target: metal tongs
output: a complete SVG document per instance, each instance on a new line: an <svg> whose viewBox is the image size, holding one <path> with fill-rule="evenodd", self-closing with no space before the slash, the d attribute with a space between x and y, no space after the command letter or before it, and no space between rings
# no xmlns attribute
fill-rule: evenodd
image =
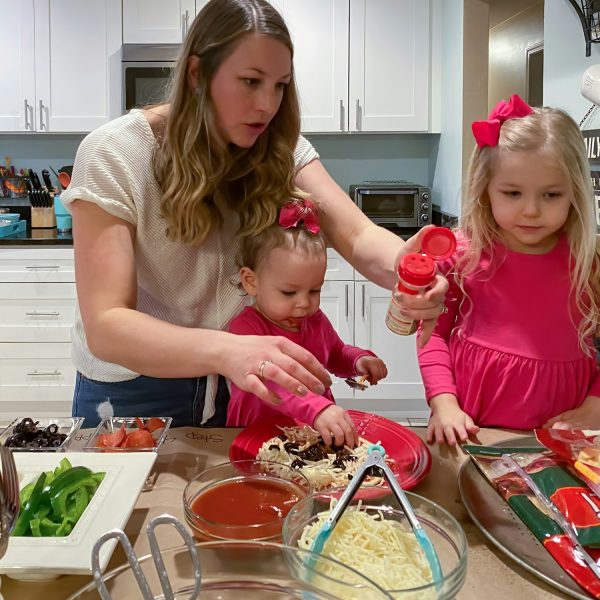
<svg viewBox="0 0 600 600"><path fill-rule="evenodd" d="M321 554L325 543L333 531L344 511L358 490L362 482L372 467L378 467L382 472L392 491L398 500L429 564L434 582L440 582L442 575L439 559L431 541L419 522L407 497L392 471L385 461L385 450L380 444L372 444L368 451L368 457L358 469L355 474L317 534L310 550L317 554Z"/></svg>
<svg viewBox="0 0 600 600"><path fill-rule="evenodd" d="M503 454L501 458L502 462L513 471L517 473L525 482L529 488L546 509L551 513L552 517L558 525L564 532L573 544L575 551L583 562L587 565L598 579L600 579L600 567L584 548L578 540L576 531L571 522L567 520L554 503L540 488L533 479L513 457L509 454Z"/></svg>
<svg viewBox="0 0 600 600"><path fill-rule="evenodd" d="M158 525L167 524L174 526L179 532L190 552L192 561L195 585L188 600L198 600L201 590L201 572L200 561L195 543L191 535L181 522L171 515L163 514L152 519L147 526L147 534L149 541L151 553L161 585L164 600L176 600L154 531ZM155 600L155 596L152 592L129 540L123 531L119 529L114 529L102 535L95 543L92 552L92 568L95 585L102 600L113 600L104 582L100 565L99 555L101 547L110 539L115 538L120 542L123 547L134 576L141 591L143 600Z"/></svg>

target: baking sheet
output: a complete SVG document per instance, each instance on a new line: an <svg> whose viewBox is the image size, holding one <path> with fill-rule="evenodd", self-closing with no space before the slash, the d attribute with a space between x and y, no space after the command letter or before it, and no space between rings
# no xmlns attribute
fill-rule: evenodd
<svg viewBox="0 0 600 600"><path fill-rule="evenodd" d="M459 489L462 501L470 517L487 539L503 553L522 567L555 588L572 597L583 600L589 600L590 596L586 593L567 575L481 473L470 458L463 465L459 473ZM518 440L518 445L523 447L540 446L534 436ZM500 442L493 445L510 447L515 445L515 439Z"/></svg>

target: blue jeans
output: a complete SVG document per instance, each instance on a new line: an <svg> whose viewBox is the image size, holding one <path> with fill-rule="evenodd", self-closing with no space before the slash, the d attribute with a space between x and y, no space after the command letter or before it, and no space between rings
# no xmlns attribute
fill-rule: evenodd
<svg viewBox="0 0 600 600"><path fill-rule="evenodd" d="M132 380L112 383L101 382L89 379L78 372L75 385L72 415L86 418L82 427L96 427L100 421L97 411L98 404L109 400L115 416L164 417L173 417L172 427L195 426L201 425L205 401L206 377L170 379L140 376ZM207 427L224 427L226 422L227 408L229 400L229 391L224 377L219 375L215 403L217 412L202 426Z"/></svg>

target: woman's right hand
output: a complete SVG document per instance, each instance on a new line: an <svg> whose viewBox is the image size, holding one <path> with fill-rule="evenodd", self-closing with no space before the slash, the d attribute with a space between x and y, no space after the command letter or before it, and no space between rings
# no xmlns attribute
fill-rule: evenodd
<svg viewBox="0 0 600 600"><path fill-rule="evenodd" d="M471 435L476 435L479 429L470 416L461 409L455 396L447 393L435 396L430 400L431 414L427 430L427 435L426 439L427 443L437 442L439 444L446 442L451 446L455 446L458 438L462 444L467 441Z"/></svg>
<svg viewBox="0 0 600 600"><path fill-rule="evenodd" d="M321 396L332 383L328 372L311 353L298 345L283 337L227 334L227 342L221 354L221 361L217 371L229 379L239 388L257 396L267 403L277 405L282 400L265 385L265 381L271 381L298 396L305 396L309 390Z"/></svg>

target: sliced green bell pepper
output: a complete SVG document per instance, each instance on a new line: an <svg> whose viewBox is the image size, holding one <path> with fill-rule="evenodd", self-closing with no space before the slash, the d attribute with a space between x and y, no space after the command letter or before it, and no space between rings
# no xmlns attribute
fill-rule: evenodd
<svg viewBox="0 0 600 600"><path fill-rule="evenodd" d="M29 524L35 513L41 500L42 500L46 477L46 473L42 472L36 481L30 496L24 505L21 510L14 529L12 535L17 536L22 536L27 531Z"/></svg>

